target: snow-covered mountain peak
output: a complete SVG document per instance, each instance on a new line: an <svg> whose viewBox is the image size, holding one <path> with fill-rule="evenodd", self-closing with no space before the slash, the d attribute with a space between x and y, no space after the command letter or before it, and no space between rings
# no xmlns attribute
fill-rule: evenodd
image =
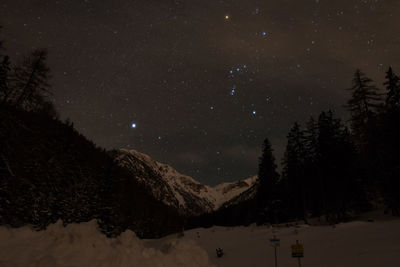
<svg viewBox="0 0 400 267"><path fill-rule="evenodd" d="M215 202L215 203L218 208L235 197L239 195L250 188L256 184L258 177L259 176L253 176L246 179L228 183L222 183L212 188L216 191L216 194L217 198Z"/></svg>
<svg viewBox="0 0 400 267"><path fill-rule="evenodd" d="M213 187L202 184L191 177L180 173L172 167L166 164L160 163L154 160L149 156L135 150L122 149L117 151L117 155L115 158L119 165L124 167L129 170L135 171L135 179L149 187L155 197L168 205L175 207L183 213L194 215L211 212L219 208L229 201L255 185L257 181L257 175L250 178L229 183L223 183Z"/></svg>

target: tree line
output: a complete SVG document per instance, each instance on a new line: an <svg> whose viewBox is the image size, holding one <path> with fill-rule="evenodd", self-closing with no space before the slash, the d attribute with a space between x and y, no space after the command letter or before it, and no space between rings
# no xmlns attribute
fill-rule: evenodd
<svg viewBox="0 0 400 267"><path fill-rule="evenodd" d="M306 221L310 218L324 216L328 222L342 221L348 219L352 214L363 211L380 204L385 207L385 212L389 212L394 215L400 215L400 159L399 155L400 143L400 80L391 67L386 71L384 90L378 88L371 79L359 70L355 71L351 87L348 90L351 94L346 106L350 114L350 119L347 123L335 116L334 112L330 110L321 112L317 118L311 117L304 126L294 123L287 136L287 143L282 165L282 175L278 174L272 149L268 138L264 140L262 156L259 161L258 219L262 222L276 222L297 219L302 219Z"/></svg>

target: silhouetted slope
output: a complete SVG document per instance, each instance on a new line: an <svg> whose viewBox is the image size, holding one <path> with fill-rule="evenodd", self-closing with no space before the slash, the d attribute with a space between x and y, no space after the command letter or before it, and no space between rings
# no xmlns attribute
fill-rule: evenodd
<svg viewBox="0 0 400 267"><path fill-rule="evenodd" d="M140 237L154 237L173 232L180 229L181 225L179 217L176 211L156 199L131 177L132 171L128 172L114 163L112 158L103 150L97 147L74 129L72 124L64 123L48 117L47 115L24 111L0 104L0 223L15 226L31 224L37 229L41 229L60 218L65 223L87 221L93 218L98 218L103 231L110 235L117 234L126 229L130 229L136 232Z"/></svg>

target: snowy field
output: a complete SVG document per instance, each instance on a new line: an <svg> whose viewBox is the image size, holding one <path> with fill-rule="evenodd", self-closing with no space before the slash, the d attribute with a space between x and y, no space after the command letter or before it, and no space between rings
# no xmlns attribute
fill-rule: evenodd
<svg viewBox="0 0 400 267"><path fill-rule="evenodd" d="M15 266L36 266L40 267L55 266L71 267L80 266L203 266L238 266L242 267L253 266L274 266L274 255L269 239L275 234L281 241L278 251L278 266L298 266L297 260L291 257L290 247L297 239L304 245L304 257L301 262L303 267L400 267L400 219L371 222L362 221L340 224L335 227L329 226L308 226L275 228L269 227L215 227L207 229L197 229L186 231L183 237L173 235L157 240L139 240L132 232L128 231L116 239L108 239L97 231L95 221L78 225L70 225L65 228L59 223L51 226L45 231L39 232L33 232L27 227L16 229L9 229L0 226L0 266L4 267ZM225 255L217 259L215 249L219 247L223 248Z"/></svg>
<svg viewBox="0 0 400 267"><path fill-rule="evenodd" d="M278 265L283 267L298 266L297 259L291 257L291 247L298 239L304 246L304 256L301 260L301 267L322 267L400 267L400 219L376 222L355 222L339 224L334 227L330 226L305 226L284 228L258 227L237 227L233 228L215 227L210 229L192 230L185 233L184 240L193 240L208 253L210 262L218 266L234 267L253 266L274 266L274 250L269 241L275 234L281 240L280 246L277 250ZM219 247L223 248L225 255L217 259L215 249Z"/></svg>

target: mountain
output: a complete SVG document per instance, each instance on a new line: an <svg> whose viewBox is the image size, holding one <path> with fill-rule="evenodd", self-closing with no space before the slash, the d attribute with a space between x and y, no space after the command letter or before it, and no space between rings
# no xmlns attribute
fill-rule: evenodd
<svg viewBox="0 0 400 267"><path fill-rule="evenodd" d="M257 179L257 175L250 178L229 183L223 183L213 187L206 185L200 183L191 177L182 174L169 165L157 162L147 155L133 150L120 149L112 152L114 158L118 165L130 171L135 180L146 186L156 198L164 203L177 209L181 214L192 216L213 212L223 206L226 207L231 203L236 203L254 195L246 192L254 192Z"/></svg>

